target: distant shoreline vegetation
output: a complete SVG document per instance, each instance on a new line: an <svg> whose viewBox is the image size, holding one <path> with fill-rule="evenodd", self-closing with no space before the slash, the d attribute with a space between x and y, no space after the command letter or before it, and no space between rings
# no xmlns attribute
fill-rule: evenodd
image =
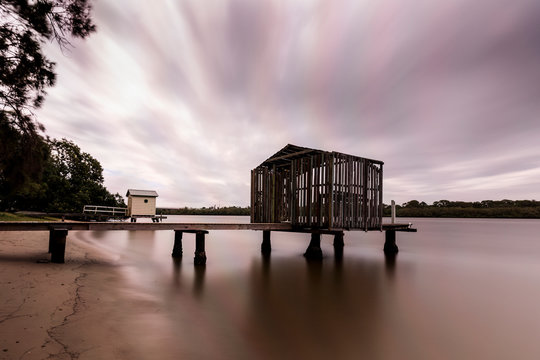
<svg viewBox="0 0 540 360"><path fill-rule="evenodd" d="M396 217L462 218L523 218L540 219L540 201L532 200L505 200L500 201L492 200L486 200L478 202L469 202L442 200L436 201L430 205L422 201L413 200L396 206ZM250 216L250 207L228 206L224 207L214 206L209 207L195 208L188 207L178 208L157 208L156 214L169 215L193 215L246 216ZM24 218L16 219L5 213L0 213L0 221L27 221L30 219ZM391 206L384 203L384 208L383 215L387 217L391 216Z"/></svg>
<svg viewBox="0 0 540 360"><path fill-rule="evenodd" d="M436 201L430 205L422 201L413 200L396 206L396 216L401 217L422 217L445 218L540 218L540 201L532 200L485 200L477 202L469 202L442 200ZM246 216L250 216L250 206L244 207L230 206L226 207L210 206L212 207L193 208L189 207L177 208L158 208L156 213L166 215L225 215ZM384 204L383 216L391 216L391 205Z"/></svg>
<svg viewBox="0 0 540 360"><path fill-rule="evenodd" d="M540 218L540 202L535 200L505 200L485 200L477 202L469 202L442 200L436 201L431 205L416 200L412 200L401 205L396 205L396 217L423 217L446 218ZM384 204L383 216L391 216L391 206Z"/></svg>
<svg viewBox="0 0 540 360"><path fill-rule="evenodd" d="M231 215L235 216L244 215L250 216L250 207L241 207L233 206L223 207L211 206L213 207L191 208L186 207L174 209L168 208L157 208L156 211L157 214L168 215Z"/></svg>

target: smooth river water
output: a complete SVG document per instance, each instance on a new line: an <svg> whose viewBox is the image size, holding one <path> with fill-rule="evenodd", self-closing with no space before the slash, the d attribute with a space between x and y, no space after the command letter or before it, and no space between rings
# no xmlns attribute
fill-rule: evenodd
<svg viewBox="0 0 540 360"><path fill-rule="evenodd" d="M194 234L183 234L184 257L179 262L170 257L174 235L172 231L136 231L78 232L77 236L106 250L115 256L134 296L148 299L156 305L155 316L141 315L140 323L148 330L141 338L169 357L181 359L540 359L540 220L462 219L398 219L415 225L419 233L396 233L400 251L394 262L385 258L383 252L384 232L346 232L344 254L341 260L335 258L331 236L323 235L321 245L324 255L323 261L307 261L302 255L310 241L308 234L272 233L272 255L266 260L260 254L262 231L211 231L206 238L207 265L201 268L193 265ZM219 217L169 216L167 222L249 222L249 217Z"/></svg>

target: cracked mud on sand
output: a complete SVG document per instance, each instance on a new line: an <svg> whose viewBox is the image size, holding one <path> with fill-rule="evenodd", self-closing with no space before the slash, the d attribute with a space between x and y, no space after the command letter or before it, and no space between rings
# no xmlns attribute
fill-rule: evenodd
<svg viewBox="0 0 540 360"><path fill-rule="evenodd" d="M69 254L65 264L55 264L47 262L48 232L0 232L0 359L136 359L141 358L136 339L127 337L125 329L133 329L133 320L136 313L144 313L144 304L138 305L123 294L122 279L112 259L71 236L67 246Z"/></svg>

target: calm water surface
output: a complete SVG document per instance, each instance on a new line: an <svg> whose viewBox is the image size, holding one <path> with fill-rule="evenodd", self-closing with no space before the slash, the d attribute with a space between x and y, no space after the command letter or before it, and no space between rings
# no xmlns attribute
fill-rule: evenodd
<svg viewBox="0 0 540 360"><path fill-rule="evenodd" d="M211 231L206 238L207 266L193 266L194 234L184 234L184 258L179 262L170 257L174 235L172 231L141 231L77 232L76 236L98 245L116 256L134 297L155 303L155 313L141 315L140 323L146 330L139 340L160 354L157 358L266 359L540 359L540 220L399 219L414 224L419 233L398 233L397 240L400 251L396 259L385 259L382 251L384 233L347 232L342 260L334 258L332 236L323 236L321 244L325 258L321 261L306 261L302 255L309 242L309 234L272 233L272 254L267 260L260 255L261 231ZM249 222L249 217L219 217L169 216L168 222Z"/></svg>

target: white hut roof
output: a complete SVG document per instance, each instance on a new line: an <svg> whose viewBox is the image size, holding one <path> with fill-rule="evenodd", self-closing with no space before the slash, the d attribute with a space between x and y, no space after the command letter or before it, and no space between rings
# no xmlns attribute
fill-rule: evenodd
<svg viewBox="0 0 540 360"><path fill-rule="evenodd" d="M158 195L156 191L152 190L142 190L132 189L128 189L126 196L133 196L152 197L158 197Z"/></svg>

